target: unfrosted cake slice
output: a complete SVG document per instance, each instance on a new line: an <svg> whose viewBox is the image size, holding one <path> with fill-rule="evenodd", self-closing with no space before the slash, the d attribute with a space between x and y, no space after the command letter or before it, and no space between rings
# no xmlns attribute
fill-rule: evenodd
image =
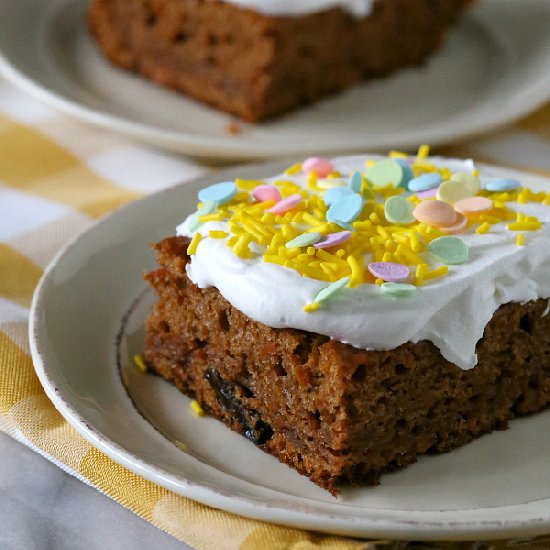
<svg viewBox="0 0 550 550"><path fill-rule="evenodd" d="M194 98L249 121L265 120L349 87L361 79L384 75L402 67L417 65L439 48L449 28L472 0L173 0L92 0L88 14L89 27L105 56L115 64L143 75L167 87L179 90Z"/></svg>
<svg viewBox="0 0 550 550"><path fill-rule="evenodd" d="M145 360L149 367L198 400L202 408L267 451L334 493L340 484L377 483L382 473L405 466L424 453L446 452L492 430L505 428L509 419L543 409L550 401L550 184L546 181L536 193L498 169L476 168L472 162L427 157L425 148L417 156L312 158L280 175L255 181L237 180L213 185L199 192L199 209L177 228L177 234L156 244L159 268L146 277L160 298L146 322Z"/></svg>

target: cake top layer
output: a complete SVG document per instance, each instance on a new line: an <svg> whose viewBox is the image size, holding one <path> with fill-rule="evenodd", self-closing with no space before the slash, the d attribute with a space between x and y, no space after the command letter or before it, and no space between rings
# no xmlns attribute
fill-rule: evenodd
<svg viewBox="0 0 550 550"><path fill-rule="evenodd" d="M299 16L314 13L333 8L339 8L357 17L364 17L370 14L375 0L223 0L226 2L267 15L274 16Z"/></svg>
<svg viewBox="0 0 550 550"><path fill-rule="evenodd" d="M198 210L177 228L177 234L190 236L188 275L201 288L213 286L240 311L260 322L276 328L288 327L317 332L364 349L392 349L408 341L431 340L448 360L467 370L476 364L475 346L496 309L506 302L550 298L550 182L541 182L531 189L502 169L483 167L477 169L471 160L430 158L424 145L414 157L395 152L386 157L370 155L330 159L312 158L289 168L284 174L255 181L239 180L216 184L200 191Z"/></svg>

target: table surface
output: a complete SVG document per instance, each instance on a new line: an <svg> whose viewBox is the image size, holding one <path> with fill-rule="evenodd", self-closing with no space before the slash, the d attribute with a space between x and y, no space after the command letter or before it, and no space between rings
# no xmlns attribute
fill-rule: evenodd
<svg viewBox="0 0 550 550"><path fill-rule="evenodd" d="M73 550L77 549L94 550L126 549L139 550L158 548L165 550L187 550L191 548L138 517L106 496L86 485L5 434L0 432L0 550Z"/></svg>

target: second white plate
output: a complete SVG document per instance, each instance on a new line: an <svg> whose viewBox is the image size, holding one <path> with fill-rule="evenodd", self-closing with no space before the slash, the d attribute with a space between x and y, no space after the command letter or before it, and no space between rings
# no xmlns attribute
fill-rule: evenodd
<svg viewBox="0 0 550 550"><path fill-rule="evenodd" d="M86 29L84 13L89 0L0 0L0 73L37 99L79 119L135 137L155 145L192 155L231 159L246 159L317 153L416 147L418 143L441 144L506 123L536 108L550 97L550 5L546 0L481 0L452 33L443 50L423 68L405 70L385 79L367 82L349 91L271 122L255 125L243 124L240 135L229 135L226 128L231 118L109 65L99 54Z"/></svg>

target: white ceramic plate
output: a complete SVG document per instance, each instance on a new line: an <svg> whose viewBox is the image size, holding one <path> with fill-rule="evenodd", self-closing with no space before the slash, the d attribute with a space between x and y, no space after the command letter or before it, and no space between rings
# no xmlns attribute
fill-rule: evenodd
<svg viewBox="0 0 550 550"><path fill-rule="evenodd" d="M550 97L550 5L547 0L481 0L452 33L444 49L423 68L406 70L386 79L366 83L347 92L266 124L244 125L241 135L231 136L226 131L229 117L111 66L101 58L85 28L84 15L88 0L0 0L0 73L39 100L80 119L186 154L231 159L260 158L312 153L386 150L393 147L416 148L419 143L441 144L506 123L534 109Z"/></svg>
<svg viewBox="0 0 550 550"><path fill-rule="evenodd" d="M512 422L508 431L494 433L443 456L425 457L401 472L385 475L380 486L345 490L337 500L212 418L198 418L191 412L188 399L161 378L139 374L131 365L132 354L141 352L142 322L152 299L140 275L154 266L154 257L147 244L173 233L175 226L193 209L198 188L238 176L254 178L277 172L284 167L279 163L262 166L249 166L218 173L137 201L99 222L69 245L49 266L37 290L31 314L31 347L38 376L56 407L82 435L115 460L144 477L192 499L239 514L291 526L359 536L424 539L509 537L546 532L550 529L550 411ZM532 178L522 174L522 181L536 189ZM179 449L174 441L186 443L188 452ZM129 390L129 395L122 382L120 366ZM495 175L511 173L497 169Z"/></svg>

